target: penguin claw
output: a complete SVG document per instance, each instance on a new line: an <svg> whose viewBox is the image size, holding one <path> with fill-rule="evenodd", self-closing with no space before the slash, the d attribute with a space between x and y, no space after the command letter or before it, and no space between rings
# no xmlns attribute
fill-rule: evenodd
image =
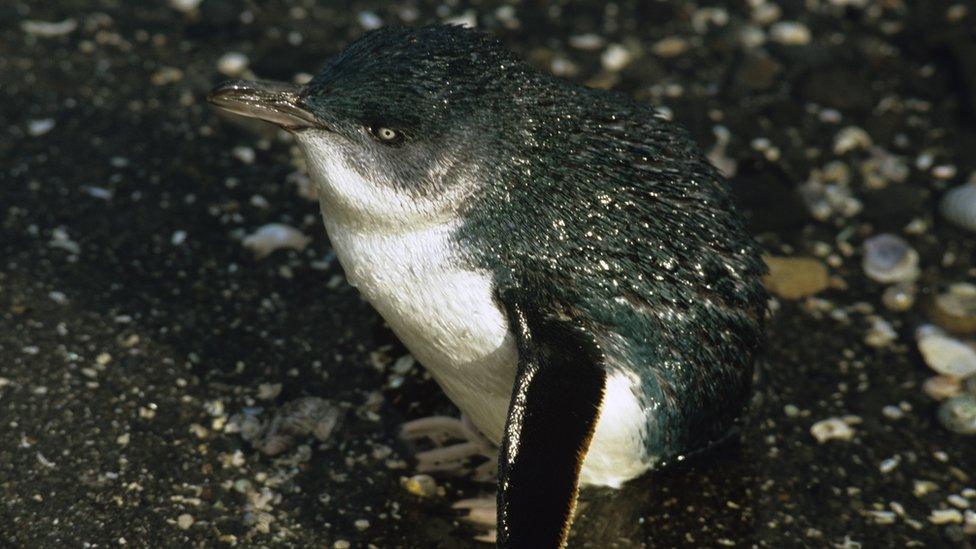
<svg viewBox="0 0 976 549"><path fill-rule="evenodd" d="M483 533L473 537L477 541L488 543L496 543L497 538L496 522L497 518L496 497L479 497L460 500L452 505L452 509L467 511L462 517L463 521Z"/></svg>
<svg viewBox="0 0 976 549"><path fill-rule="evenodd" d="M410 421L401 426L400 437L410 443L427 439L436 447L414 453L417 463L416 470L421 473L446 472L457 474L469 474L475 482L495 482L497 477L498 451L494 444L481 434L469 419L462 415L460 419L443 416L436 416ZM460 519L478 532L473 540L494 545L497 541L497 517L496 500L493 496L459 500L451 507L463 513ZM484 462L470 469L469 460L483 457ZM463 441L455 444L448 444L449 441Z"/></svg>
<svg viewBox="0 0 976 549"><path fill-rule="evenodd" d="M417 465L416 470L422 473L440 472L461 473L468 473L467 464L473 458L485 458L485 462L478 465L471 471L473 480L480 482L493 482L497 474L497 448L477 430L467 418L458 419L444 416L436 416L410 421L401 426L400 437L411 442L428 439L436 448L416 452ZM464 441L457 444L446 444L452 440Z"/></svg>

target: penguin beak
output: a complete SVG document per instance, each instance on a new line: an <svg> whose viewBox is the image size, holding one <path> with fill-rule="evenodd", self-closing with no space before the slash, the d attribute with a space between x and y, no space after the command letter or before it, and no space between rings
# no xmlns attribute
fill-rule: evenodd
<svg viewBox="0 0 976 549"><path fill-rule="evenodd" d="M283 82L267 81L252 81L238 80L223 83L212 90L206 98L209 102L222 109L243 116L263 120L277 125L287 130L292 131L314 127L323 127L322 123L310 112L301 105L300 94L303 87Z"/></svg>

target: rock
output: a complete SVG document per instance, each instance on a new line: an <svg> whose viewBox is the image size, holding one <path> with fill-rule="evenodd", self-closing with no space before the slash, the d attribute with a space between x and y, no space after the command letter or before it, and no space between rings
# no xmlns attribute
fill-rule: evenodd
<svg viewBox="0 0 976 549"><path fill-rule="evenodd" d="M767 255L763 258L770 270L763 280L768 290L774 294L785 299L798 299L816 294L829 287L829 275L826 267L819 259L804 257L776 257Z"/></svg>

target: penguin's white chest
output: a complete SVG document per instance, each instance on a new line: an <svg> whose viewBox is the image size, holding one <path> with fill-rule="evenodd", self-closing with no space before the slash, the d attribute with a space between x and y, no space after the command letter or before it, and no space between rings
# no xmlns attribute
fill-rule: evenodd
<svg viewBox="0 0 976 549"><path fill-rule="evenodd" d="M518 351L506 317L495 301L491 278L488 273L461 268L450 240L451 224L389 234L362 233L332 221L326 215L326 226L336 253L345 270L347 278L377 310L412 353L431 373L447 395L484 435L497 444L501 441L517 368ZM581 483L617 487L647 470L652 465L642 448L641 437L645 414L636 397L638 380L616 373L609 378L596 430L581 471Z"/></svg>
<svg viewBox="0 0 976 549"><path fill-rule="evenodd" d="M495 302L490 274L462 268L450 239L453 224L443 224L392 233L371 233L351 228L330 220L326 215L326 226L335 251L349 280L384 318L399 338L431 373L448 396L488 438L496 442L501 439L515 375L518 353L505 316Z"/></svg>

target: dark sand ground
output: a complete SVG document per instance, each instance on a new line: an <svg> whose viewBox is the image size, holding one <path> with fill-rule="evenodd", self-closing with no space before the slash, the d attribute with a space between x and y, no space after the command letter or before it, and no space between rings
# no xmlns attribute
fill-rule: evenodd
<svg viewBox="0 0 976 549"><path fill-rule="evenodd" d="M590 493L574 534L575 546L875 547L973 545L976 526L931 523L931 510L953 508L947 497L962 494L976 507L976 439L944 430L920 385L931 375L916 349L913 331L926 317L925 300L941 283L974 279L974 237L940 220L937 198L976 169L976 6L963 1L781 1L781 10L739 2L722 10L701 11L688 2L589 2L542 10L535 1L509 9L486 2L356 2L346 8L308 0L254 2L203 0L196 13L184 14L163 2L7 1L0 3L0 543L17 547L168 546L463 547L471 533L450 510L450 501L491 490L466 480L439 477L444 494L421 500L399 486L412 473L410 451L395 438L400 422L436 412L455 412L417 365L403 376L391 367L406 352L344 279L331 255L315 203L299 196L294 155L283 136L218 118L202 98L220 79L217 60L228 51L244 52L259 77L287 80L312 71L371 24L438 21L467 14L537 65L668 108L707 150L715 145L714 125L727 127L731 138L724 156L737 162L732 184L764 245L773 253L820 256L829 265L835 286L811 299L775 303L756 404L740 443L638 481L616 494ZM345 420L324 444L310 439L272 459L225 430L228 416L246 408L269 415L285 402L309 394L341 404ZM859 243L882 230L902 234L921 254L920 305L899 314L880 305L882 286L864 278ZM815 221L796 189L833 160L848 168L850 194L863 208ZM909 169L904 180L873 188L861 172L869 150L834 153L835 136L847 126L860 127L882 152ZM305 251L279 251L260 261L241 245L241 237L270 222L288 223L313 238ZM809 432L816 420L853 415L854 438L818 443ZM878 349L863 342L876 314L892 325L898 339ZM26 21L70 21L51 36Z"/></svg>

